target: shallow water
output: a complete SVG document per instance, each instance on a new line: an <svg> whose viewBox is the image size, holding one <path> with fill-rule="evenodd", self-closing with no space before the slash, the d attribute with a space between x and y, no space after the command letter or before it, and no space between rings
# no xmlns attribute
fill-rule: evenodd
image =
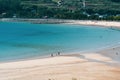
<svg viewBox="0 0 120 80"><path fill-rule="evenodd" d="M0 61L5 61L16 60L27 58L31 58L46 55L48 55L52 53L56 53L60 51L60 52L64 53L68 52L72 52L76 51L77 52L82 51L86 51L95 50L101 48L118 44L120 41L120 31L118 30L113 30L109 28L87 26L78 25L74 25L56 24L33 24L27 23L9 22L0 22Z"/></svg>

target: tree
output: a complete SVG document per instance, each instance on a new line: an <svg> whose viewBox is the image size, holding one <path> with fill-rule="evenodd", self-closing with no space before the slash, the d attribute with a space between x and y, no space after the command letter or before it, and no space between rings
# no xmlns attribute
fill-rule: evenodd
<svg viewBox="0 0 120 80"><path fill-rule="evenodd" d="M120 2L120 0L110 0L113 2Z"/></svg>

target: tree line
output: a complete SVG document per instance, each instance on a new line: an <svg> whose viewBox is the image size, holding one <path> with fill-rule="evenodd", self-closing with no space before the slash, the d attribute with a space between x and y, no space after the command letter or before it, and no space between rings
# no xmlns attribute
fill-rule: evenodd
<svg viewBox="0 0 120 80"><path fill-rule="evenodd" d="M115 15L120 13L120 11L112 10L105 10L107 9L101 10L97 9L95 10L87 8L88 9L84 9L80 8L82 9L72 10L67 8L55 7L50 7L39 5L41 6L33 5L27 5L21 4L21 1L29 1L27 0L0 0L0 18L11 18L15 17L20 18L50 18L65 19L71 19L86 20L92 20L90 19L95 20L120 20L120 15ZM52 2L52 0L40 0L44 3L48 3ZM118 0L114 0L112 1L116 1ZM35 0L37 1L39 0Z"/></svg>

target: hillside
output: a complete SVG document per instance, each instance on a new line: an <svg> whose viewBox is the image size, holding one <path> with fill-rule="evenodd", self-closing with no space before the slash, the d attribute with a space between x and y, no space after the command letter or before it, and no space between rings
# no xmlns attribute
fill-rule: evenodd
<svg viewBox="0 0 120 80"><path fill-rule="evenodd" d="M85 1L86 8L89 9L94 9L92 10L96 9L99 10L104 9L102 10L106 9L111 10L116 10L120 11L119 6L120 8L120 2L119 4L120 0L116 1L118 0L23 0L22 3L22 4L26 5L30 5L43 6L51 7L55 8L59 6L57 5L59 1L63 1L62 2L61 8L68 8L81 9L83 6L83 1Z"/></svg>
<svg viewBox="0 0 120 80"><path fill-rule="evenodd" d="M0 0L0 17L12 17L29 18L55 18L72 19L98 19L115 20L119 20L120 18L120 0Z"/></svg>

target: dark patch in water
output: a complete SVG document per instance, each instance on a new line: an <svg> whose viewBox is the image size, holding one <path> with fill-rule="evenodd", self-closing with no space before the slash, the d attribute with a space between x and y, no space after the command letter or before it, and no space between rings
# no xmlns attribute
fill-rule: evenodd
<svg viewBox="0 0 120 80"><path fill-rule="evenodd" d="M110 28L111 30L120 31L120 28L115 28L112 27Z"/></svg>
<svg viewBox="0 0 120 80"><path fill-rule="evenodd" d="M32 44L22 43L18 43L4 42L0 42L1 45L12 46L13 47L24 48L28 48L39 49L44 51L45 50L52 50L62 48L59 46L54 46L52 45L53 46L49 45L36 44Z"/></svg>
<svg viewBox="0 0 120 80"><path fill-rule="evenodd" d="M54 35L58 33L52 32L40 31L37 32L26 33L22 35L24 36L38 36L43 35L41 36L46 35L48 36L49 35Z"/></svg>

